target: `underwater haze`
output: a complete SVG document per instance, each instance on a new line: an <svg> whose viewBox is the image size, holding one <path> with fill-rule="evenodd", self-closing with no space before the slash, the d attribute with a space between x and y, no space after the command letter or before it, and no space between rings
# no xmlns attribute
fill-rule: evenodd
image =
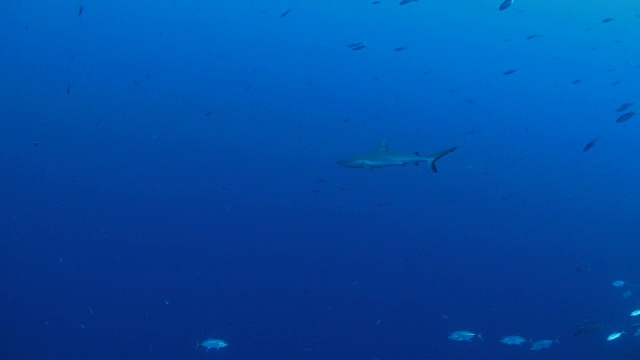
<svg viewBox="0 0 640 360"><path fill-rule="evenodd" d="M456 2L425 0L102 1L94 0L3 1L0 5L0 156L0 359L333 359L393 360L434 359L640 359L640 310L640 114L640 1L461 0Z"/></svg>

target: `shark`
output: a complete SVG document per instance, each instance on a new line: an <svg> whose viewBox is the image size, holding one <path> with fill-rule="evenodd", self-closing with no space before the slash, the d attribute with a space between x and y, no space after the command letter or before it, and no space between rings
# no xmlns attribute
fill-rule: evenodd
<svg viewBox="0 0 640 360"><path fill-rule="evenodd" d="M397 166L405 166L408 164L413 164L417 166L422 162L426 162L434 173L437 173L436 163L439 159L456 150L456 146L426 156L422 156L417 152L411 153L407 153L391 151L387 144L386 139L382 139L373 151L354 155L337 161L338 164L351 168L359 168L370 169Z"/></svg>

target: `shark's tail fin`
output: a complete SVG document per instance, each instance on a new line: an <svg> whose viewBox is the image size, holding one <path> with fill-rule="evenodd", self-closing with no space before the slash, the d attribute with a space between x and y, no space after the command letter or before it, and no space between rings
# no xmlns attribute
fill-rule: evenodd
<svg viewBox="0 0 640 360"><path fill-rule="evenodd" d="M456 147L452 147L445 150L431 154L427 156L428 160L430 166L432 171L437 174L436 161L448 154L456 150Z"/></svg>

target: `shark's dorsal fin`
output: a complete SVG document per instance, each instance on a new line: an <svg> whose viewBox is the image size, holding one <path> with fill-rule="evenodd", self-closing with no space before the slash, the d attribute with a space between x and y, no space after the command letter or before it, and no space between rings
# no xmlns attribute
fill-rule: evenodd
<svg viewBox="0 0 640 360"><path fill-rule="evenodd" d="M378 144L375 151L382 152L390 151L389 147L388 147L386 139L382 139Z"/></svg>

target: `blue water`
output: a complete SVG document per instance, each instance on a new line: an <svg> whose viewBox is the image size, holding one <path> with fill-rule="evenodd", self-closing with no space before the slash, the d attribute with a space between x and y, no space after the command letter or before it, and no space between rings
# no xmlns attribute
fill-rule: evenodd
<svg viewBox="0 0 640 360"><path fill-rule="evenodd" d="M631 1L566 2L517 0L506 11L498 11L499 1L418 2L313 0L225 1L155 1L37 0L0 3L0 289L0 359L639 359L640 337L634 337L632 310L640 308L639 116L617 124L621 103L637 102L640 77L640 3ZM366 170L341 167L335 160L372 149L384 137L392 150L428 154L457 145L457 151L439 160L437 175L423 165ZM530 343L510 347L498 341L507 335L560 340L549 349L529 351ZM455 342L447 338L455 329L482 333L483 340ZM195 345L209 338L224 339L230 346L208 351ZM608 334L626 331L618 340L606 341ZM597 137L594 148L585 152L583 146ZM581 323L593 328L575 336ZM346 45L363 41L361 51ZM611 286L614 280L625 280L624 287Z"/></svg>

